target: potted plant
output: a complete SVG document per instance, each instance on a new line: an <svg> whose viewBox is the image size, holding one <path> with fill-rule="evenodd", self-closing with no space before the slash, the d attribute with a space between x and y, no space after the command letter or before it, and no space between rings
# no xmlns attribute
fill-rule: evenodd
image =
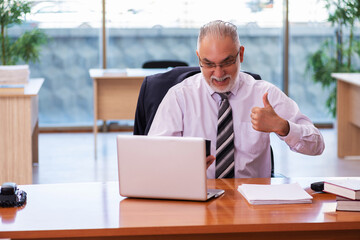
<svg viewBox="0 0 360 240"><path fill-rule="evenodd" d="M0 54L1 60L0 65L14 65L21 61L28 63L29 61L34 62L38 61L40 52L40 46L47 42L47 37L45 33L39 29L34 29L30 31L25 31L21 36L16 39L10 38L7 33L7 29L15 25L19 25L23 23L26 15L31 12L31 2L26 1L22 0L0 0L0 26L1 30L0 34Z"/></svg>
<svg viewBox="0 0 360 240"><path fill-rule="evenodd" d="M326 102L326 106L333 117L336 117L336 79L331 77L331 73L338 72L354 72L360 70L359 66L354 66L352 59L356 56L360 57L360 41L354 38L354 25L360 18L360 4L358 0L326 0L326 8L329 14L328 21L336 28L334 38L324 41L319 50L308 57L307 70L310 70L312 74L312 80L317 83L317 82L321 83L322 87L330 89L330 94Z"/></svg>

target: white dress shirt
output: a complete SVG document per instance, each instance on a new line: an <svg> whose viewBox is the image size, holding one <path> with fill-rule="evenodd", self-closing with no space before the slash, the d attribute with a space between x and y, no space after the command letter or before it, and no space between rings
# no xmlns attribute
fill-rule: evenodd
<svg viewBox="0 0 360 240"><path fill-rule="evenodd" d="M250 115L252 107L264 107L262 97L268 91L268 100L278 115L289 122L290 130L286 137L280 137L293 151L310 155L318 155L322 153L324 148L324 143L322 135L312 123L310 119L301 113L296 103L271 83L261 80L255 80L252 76L239 71L238 78L229 97L229 102L232 108L233 119L235 154L235 178L254 177L270 177L271 173L270 137L268 133L256 131L252 127ZM201 72L186 79L170 89L159 106L148 135L183 136L201 137L211 140L211 154L216 156L217 120L221 97L207 84ZM207 170L207 178L215 178L215 161Z"/></svg>

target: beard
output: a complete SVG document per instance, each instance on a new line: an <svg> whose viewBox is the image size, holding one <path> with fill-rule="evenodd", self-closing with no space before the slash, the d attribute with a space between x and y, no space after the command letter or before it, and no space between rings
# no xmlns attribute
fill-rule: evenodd
<svg viewBox="0 0 360 240"><path fill-rule="evenodd" d="M238 67L236 73L232 76L229 74L224 75L224 76L219 78L214 76L211 76L209 80L207 80L207 82L212 89L216 92L221 93L229 92L233 89L235 85L238 80L238 74L241 68L241 66L239 62ZM229 81L227 85L220 88L213 83L215 82L222 82L228 79Z"/></svg>
<svg viewBox="0 0 360 240"><path fill-rule="evenodd" d="M228 74L220 78L213 76L210 77L210 82L209 80L210 86L215 92L223 93L231 91L232 88L235 82L231 75ZM221 89L214 84L214 82L222 82L228 79L229 79L229 84L228 82L227 86L221 88Z"/></svg>

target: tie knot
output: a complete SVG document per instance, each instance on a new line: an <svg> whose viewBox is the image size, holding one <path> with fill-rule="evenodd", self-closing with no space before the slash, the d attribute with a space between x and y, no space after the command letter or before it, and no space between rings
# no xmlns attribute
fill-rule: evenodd
<svg viewBox="0 0 360 240"><path fill-rule="evenodd" d="M218 93L222 100L227 99L228 99L228 98L231 93L232 92L228 92L224 93Z"/></svg>

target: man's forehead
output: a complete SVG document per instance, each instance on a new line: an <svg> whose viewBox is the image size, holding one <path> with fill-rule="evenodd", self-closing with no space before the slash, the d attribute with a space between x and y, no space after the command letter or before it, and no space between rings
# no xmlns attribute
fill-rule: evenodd
<svg viewBox="0 0 360 240"><path fill-rule="evenodd" d="M218 47L213 45L208 46L206 45L202 45L199 49L199 54L202 60L204 60L214 62L220 62L225 61L235 56L238 50L235 45L231 46L222 46Z"/></svg>

